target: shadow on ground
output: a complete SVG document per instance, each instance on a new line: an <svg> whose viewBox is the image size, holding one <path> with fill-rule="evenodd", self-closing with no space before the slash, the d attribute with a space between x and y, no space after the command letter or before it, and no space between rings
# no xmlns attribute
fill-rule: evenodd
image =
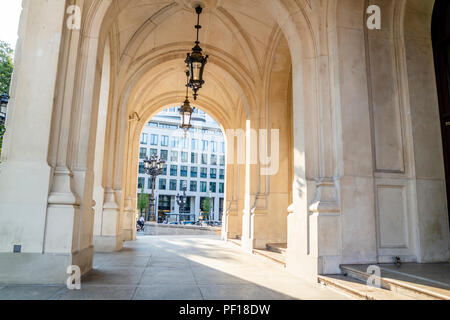
<svg viewBox="0 0 450 320"><path fill-rule="evenodd" d="M63 300L228 300L279 300L302 299L314 300L331 299L346 299L346 297L321 286L292 276L280 267L268 261L245 253L231 245L224 243L216 236L162 236L139 237L137 242L128 242L120 252L94 255L94 269L82 279L82 290L69 290L62 286L0 286L0 299Z"/></svg>

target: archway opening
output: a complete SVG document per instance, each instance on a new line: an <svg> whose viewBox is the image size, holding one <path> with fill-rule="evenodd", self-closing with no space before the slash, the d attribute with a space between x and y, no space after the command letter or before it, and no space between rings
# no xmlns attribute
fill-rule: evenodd
<svg viewBox="0 0 450 320"><path fill-rule="evenodd" d="M185 132L179 128L181 120L177 107L171 107L159 113L149 120L142 131L139 150L139 167L137 180L138 198L138 216L158 224L222 226L223 216L225 205L226 161L226 153L225 136L219 124L210 116L200 109L196 108L192 118L192 127L189 131ZM144 161L154 155L165 162L164 168L159 176L154 178L146 173Z"/></svg>

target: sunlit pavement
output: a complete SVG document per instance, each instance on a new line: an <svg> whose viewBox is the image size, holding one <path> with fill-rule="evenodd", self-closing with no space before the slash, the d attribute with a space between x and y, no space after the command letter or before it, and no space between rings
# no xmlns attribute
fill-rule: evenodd
<svg viewBox="0 0 450 320"><path fill-rule="evenodd" d="M248 254L233 245L225 243L215 236L163 236L153 237L139 237L137 242L128 242L120 253L95 254L94 270L82 279L82 290L69 290L62 286L12 286L0 287L0 299L27 299L52 300L56 299L69 300L89 299L128 300L132 299L141 300L282 300L286 299L329 300L347 299L347 297L320 285L293 276L281 267L263 258Z"/></svg>

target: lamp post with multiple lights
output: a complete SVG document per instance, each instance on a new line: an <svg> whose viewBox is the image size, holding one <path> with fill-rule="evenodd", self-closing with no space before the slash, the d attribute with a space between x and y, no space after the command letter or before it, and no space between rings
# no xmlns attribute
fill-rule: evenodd
<svg viewBox="0 0 450 320"><path fill-rule="evenodd" d="M152 177L152 192L150 198L150 207L149 214L146 221L156 221L156 217L155 194L155 190L156 178L164 173L165 160L160 159L154 154L148 159L144 161L145 165L146 174Z"/></svg>
<svg viewBox="0 0 450 320"><path fill-rule="evenodd" d="M184 194L180 195L178 194L176 198L177 203L180 209L180 212L178 216L178 223L180 223L180 217L183 213L183 217L185 213L185 207L187 203L187 198L186 191L184 188L183 193Z"/></svg>

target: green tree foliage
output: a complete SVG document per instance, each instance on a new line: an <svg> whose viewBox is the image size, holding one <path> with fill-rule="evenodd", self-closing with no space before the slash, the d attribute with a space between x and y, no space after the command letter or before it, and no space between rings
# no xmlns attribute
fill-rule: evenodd
<svg viewBox="0 0 450 320"><path fill-rule="evenodd" d="M3 94L9 95L10 86L11 78L13 70L13 61L12 57L13 55L13 51L7 43L0 40L0 95L5 95ZM4 132L5 133L5 126L0 124L0 156L1 152Z"/></svg>
<svg viewBox="0 0 450 320"><path fill-rule="evenodd" d="M141 192L138 199L138 209L140 210L141 216L142 216L144 212L147 208L149 204L149 195L145 193L144 192L144 188L142 188Z"/></svg>
<svg viewBox="0 0 450 320"><path fill-rule="evenodd" d="M9 95L11 77L13 70L13 51L7 43L0 40L0 95L6 94Z"/></svg>
<svg viewBox="0 0 450 320"><path fill-rule="evenodd" d="M205 198L202 203L203 210L204 216L208 219L209 219L209 215L211 207L211 203L209 198Z"/></svg>

